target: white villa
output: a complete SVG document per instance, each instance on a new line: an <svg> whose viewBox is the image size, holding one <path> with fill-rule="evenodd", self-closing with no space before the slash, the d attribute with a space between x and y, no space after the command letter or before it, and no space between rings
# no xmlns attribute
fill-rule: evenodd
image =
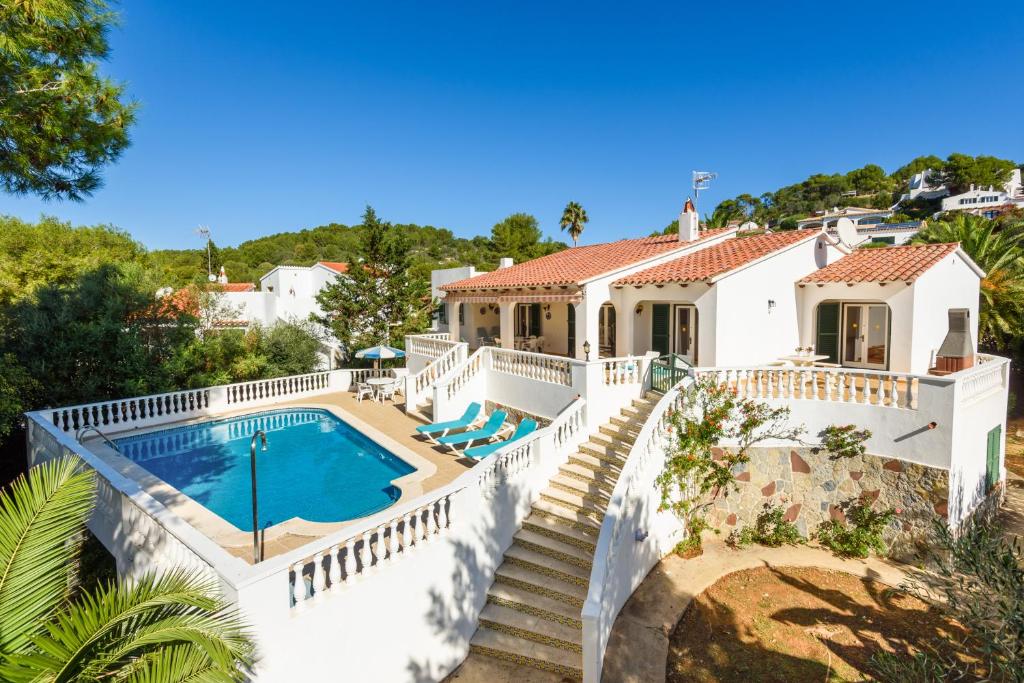
<svg viewBox="0 0 1024 683"><path fill-rule="evenodd" d="M260 278L259 289L250 283L229 283L223 268L218 280L226 302L231 306L240 310L240 318L248 322L270 325L277 321L306 320L312 314L322 314L316 302L316 295L326 286L333 283L348 271L348 263L320 261L311 266L277 266Z"/></svg>
<svg viewBox="0 0 1024 683"><path fill-rule="evenodd" d="M460 268L434 272L434 286L442 305L436 332L406 338L406 372L345 369L29 412L29 464L73 453L96 472L100 498L89 527L114 556L124 577L184 566L213 579L250 625L259 649L255 681L439 682L463 662L491 658L553 672L567 679L598 683L617 614L645 576L687 534L677 518L662 510L657 479L672 443L668 419L675 410L692 410L686 395L696 378L712 378L745 398L789 408L792 422L805 428L803 440L761 444L737 477L741 493L716 501L711 521L727 530L751 522L766 501L786 505L785 516L807 534L858 498L901 510L886 534L896 556L907 557L935 519L957 526L997 505L1002 493L1009 360L976 351L980 270L956 244L850 250L821 228L743 235L734 228L702 231L689 201L679 217L679 234L582 246L487 273ZM335 269L319 264L308 270L278 268L263 279L261 296L285 301L307 295ZM847 424L870 429L866 455L836 461L815 447L825 426ZM400 400L357 398L370 383L397 388ZM465 414L468 420L426 438L424 422L456 421ZM246 517L257 494L266 516ZM249 479L250 457L261 470L259 482ZM255 448L260 431L268 436L266 453ZM339 433L349 445L331 450Z"/></svg>

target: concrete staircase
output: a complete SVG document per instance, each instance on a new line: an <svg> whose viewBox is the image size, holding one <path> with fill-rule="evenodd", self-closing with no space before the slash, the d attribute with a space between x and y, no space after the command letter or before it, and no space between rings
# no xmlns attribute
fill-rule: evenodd
<svg viewBox="0 0 1024 683"><path fill-rule="evenodd" d="M428 398L411 409L407 410L406 414L413 418L425 424L429 424L433 422L433 398Z"/></svg>
<svg viewBox="0 0 1024 683"><path fill-rule="evenodd" d="M485 656L549 671L576 680L582 680L582 624L579 616L587 593L595 547L606 508L628 452L660 396L649 394L621 411L579 448L550 481L521 527L498 569L470 647L470 656Z"/></svg>

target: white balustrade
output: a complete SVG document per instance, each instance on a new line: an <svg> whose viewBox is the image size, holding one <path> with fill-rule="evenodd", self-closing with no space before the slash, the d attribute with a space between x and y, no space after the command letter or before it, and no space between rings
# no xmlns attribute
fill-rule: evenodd
<svg viewBox="0 0 1024 683"><path fill-rule="evenodd" d="M468 345L464 343L448 342L443 342L446 350L438 356L419 372L408 377L405 384L406 406L407 410L413 409L421 402L421 397L436 384L446 381L459 367L466 359ZM418 337L407 337L407 344L421 343ZM438 341L428 340L430 344L443 344Z"/></svg>
<svg viewBox="0 0 1024 683"><path fill-rule="evenodd" d="M495 371L539 381L572 386L572 374L571 367L575 361L544 354L486 347L489 352L490 360L490 368Z"/></svg>
<svg viewBox="0 0 1024 683"><path fill-rule="evenodd" d="M459 345L459 342L451 341L448 334L431 334L427 335L411 335L406 337L406 353L411 354L418 355L433 359L438 359Z"/></svg>
<svg viewBox="0 0 1024 683"><path fill-rule="evenodd" d="M640 358L627 357L601 360L603 381L607 385L613 385L638 384L644 381L641 372Z"/></svg>
<svg viewBox="0 0 1024 683"><path fill-rule="evenodd" d="M913 374L848 368L806 368L775 366L742 368L694 368L694 374L698 377L714 376L719 384L723 384L734 391L739 399L756 399L813 400L868 404L899 409L916 409L919 377ZM992 374L999 377L999 366L993 366Z"/></svg>

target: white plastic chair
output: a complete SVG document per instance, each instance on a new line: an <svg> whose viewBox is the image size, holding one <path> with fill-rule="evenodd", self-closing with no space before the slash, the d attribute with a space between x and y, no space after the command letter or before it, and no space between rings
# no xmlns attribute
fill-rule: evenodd
<svg viewBox="0 0 1024 683"><path fill-rule="evenodd" d="M364 397L372 399L374 398L374 391L371 385L364 383L356 383L356 394L357 402L361 402Z"/></svg>
<svg viewBox="0 0 1024 683"><path fill-rule="evenodd" d="M377 393L377 400L382 401L386 399L394 400L395 394L397 387L397 382L391 382L393 383L379 386Z"/></svg>

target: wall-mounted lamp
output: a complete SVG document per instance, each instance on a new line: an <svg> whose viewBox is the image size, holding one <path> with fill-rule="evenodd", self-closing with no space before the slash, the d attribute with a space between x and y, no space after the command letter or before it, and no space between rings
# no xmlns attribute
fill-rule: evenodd
<svg viewBox="0 0 1024 683"><path fill-rule="evenodd" d="M585 360L589 361L589 356L591 349L591 345L588 339L583 345L583 349L585 354Z"/></svg>
<svg viewBox="0 0 1024 683"><path fill-rule="evenodd" d="M644 309L643 304L638 304L635 309L635 314L637 315L641 315Z"/></svg>
<svg viewBox="0 0 1024 683"><path fill-rule="evenodd" d="M646 540L649 536L649 532L645 530L641 529L636 529L634 538L636 542L640 543Z"/></svg>
<svg viewBox="0 0 1024 683"><path fill-rule="evenodd" d="M772 299L768 299L768 309L769 313L777 306L776 301Z"/></svg>

